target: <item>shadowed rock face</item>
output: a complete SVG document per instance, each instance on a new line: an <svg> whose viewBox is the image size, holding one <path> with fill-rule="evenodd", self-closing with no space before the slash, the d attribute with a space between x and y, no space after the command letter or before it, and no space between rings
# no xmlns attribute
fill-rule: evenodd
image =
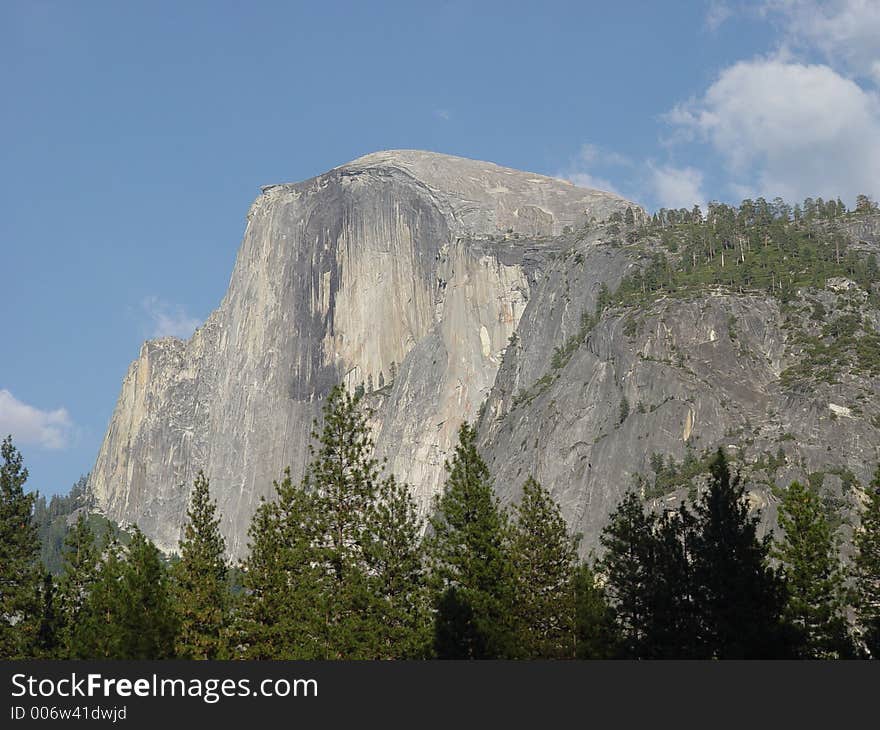
<svg viewBox="0 0 880 730"><path fill-rule="evenodd" d="M398 477L410 483L423 510L443 480L443 464L461 421L474 418L493 385L508 341L540 285L549 256L560 244L553 237L592 218L603 219L631 204L613 195L575 187L567 182L465 159L418 151L391 151L372 154L303 183L267 186L249 210L247 227L226 297L204 325L186 343L170 337L145 343L128 372L89 483L98 504L113 520L137 524L166 551L175 548L180 535L192 480L204 468L223 517L222 528L233 556L245 554L250 516L286 465L297 478L305 466L311 424L332 384L370 385L378 452Z"/></svg>
<svg viewBox="0 0 880 730"><path fill-rule="evenodd" d="M613 291L634 262L624 247L609 246L599 228L562 248L564 253L542 268L542 281L520 317L516 340L506 351L478 423L479 443L502 503L518 502L524 481L531 475L551 490L573 532L583 534L582 555L596 549L601 528L637 476L652 474L651 457L655 452L682 463L690 446L696 454L723 445L742 474L752 506L762 508L762 530L773 529L779 499L777 489L797 480L812 484L822 474L822 497L835 503L842 514L853 516L861 498L850 477L867 486L880 457L880 379L866 372L849 372L834 383L816 382L788 388L780 374L799 362L800 336L814 302L821 302L827 312L843 312L868 296L847 279L829 279L825 290L801 290L786 314L777 298L712 290L687 298L660 297L639 308L613 307L605 312L567 362L554 369L552 352L578 330L582 311L593 312L602 282ZM855 250L880 256L880 215L845 223L843 230ZM685 488L654 498L654 508L674 507L688 495ZM880 312L864 303L860 314L880 330ZM779 463L769 470L761 464L775 459Z"/></svg>

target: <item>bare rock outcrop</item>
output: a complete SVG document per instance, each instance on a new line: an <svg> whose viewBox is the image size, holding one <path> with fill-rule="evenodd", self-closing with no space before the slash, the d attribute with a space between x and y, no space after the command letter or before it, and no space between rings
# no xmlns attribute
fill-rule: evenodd
<svg viewBox="0 0 880 730"><path fill-rule="evenodd" d="M233 556L245 554L250 516L286 465L298 476L306 463L311 426L329 389L338 382L365 387L376 407L377 450L398 477L410 483L423 510L443 480L443 464L461 421L473 418L494 384L505 350L541 280L541 266L563 231L632 207L639 218L644 211L617 196L576 187L567 182L485 163L420 151L390 151L371 154L302 183L266 186L249 210L247 227L226 296L207 322L186 342L170 338L146 342L128 372L88 485L101 510L121 523L137 523L162 549L173 550L180 536L192 479L200 468L208 474L223 517L222 528Z"/></svg>

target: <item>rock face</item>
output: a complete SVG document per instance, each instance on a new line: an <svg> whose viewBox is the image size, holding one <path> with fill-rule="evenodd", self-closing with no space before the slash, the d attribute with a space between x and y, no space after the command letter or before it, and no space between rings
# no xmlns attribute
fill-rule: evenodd
<svg viewBox="0 0 880 730"><path fill-rule="evenodd" d="M804 335L817 334L824 322L814 322L817 304L829 317L861 315L870 331L880 332L880 312L867 303L867 294L848 279L829 278L824 290L803 290L785 307L774 297L710 289L703 295L678 298L660 296L646 305L607 308L567 361L553 362L553 352L580 328L581 312L594 312L602 283L613 290L635 263L632 249L607 245L608 235L601 227L563 249L564 253L546 265L543 284L526 307L479 420L480 444L503 504L518 501L524 480L531 474L552 491L573 532L583 534L582 554L597 548L599 534L612 510L640 476L651 474L653 454L683 462L688 456L723 446L742 472L752 506L761 508L764 530L774 526L780 490L796 479L817 486L836 514L852 516L861 498L857 484L868 485L880 458L880 381L874 372L849 370L834 383L815 381L795 387L785 383L785 370L801 363ZM880 215L854 223L847 235L852 247L867 256L880 254ZM655 496L655 508L687 498L686 489Z"/></svg>
<svg viewBox="0 0 880 730"><path fill-rule="evenodd" d="M563 231L632 207L639 218L644 212L621 198L554 179L454 157L418 151L390 151L369 155L302 183L266 186L250 209L247 227L225 299L189 341L166 338L145 343L129 370L89 482L99 507L112 519L137 524L165 550L174 549L180 536L192 480L200 468L208 474L223 517L222 528L233 556L245 554L250 516L286 465L298 476L306 463L311 426L329 389L337 382L365 386L375 410L376 448L397 476L411 484L423 510L442 482L444 460L462 420L473 418L495 382L504 351L540 282L542 269Z"/></svg>
<svg viewBox="0 0 880 730"><path fill-rule="evenodd" d="M821 487L824 500L839 513L855 505L880 456L880 294L870 275L859 285L839 274L786 299L710 284L673 298L664 294L596 309L632 271L648 269L667 231L639 226L645 211L618 197L490 164L425 152L394 151L372 154L301 183L267 186L248 212L248 224L226 297L188 342L169 338L147 342L130 368L89 483L92 495L106 515L122 523L136 523L164 549L173 551L180 536L192 480L200 468L210 477L231 555L246 554L249 518L287 465L297 479L306 464L312 424L330 387L339 382L367 390L378 455L412 488L423 513L444 480L444 464L462 420L476 420L481 445L503 502L514 502L530 474L551 490L572 530L583 533L582 552L596 547L600 530L626 489L653 470L658 476L646 493L658 506L682 499L691 488L660 489L656 454L680 463L719 446L727 447L768 527L774 523L779 490L796 478ZM832 232L817 224L816 238L841 235L857 258L880 254L880 214L840 218ZM829 358L844 362L840 377L810 378L810 368L827 369Z"/></svg>

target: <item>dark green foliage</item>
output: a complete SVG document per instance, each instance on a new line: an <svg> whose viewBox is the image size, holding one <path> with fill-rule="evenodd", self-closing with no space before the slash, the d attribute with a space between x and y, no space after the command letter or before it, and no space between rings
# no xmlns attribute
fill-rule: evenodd
<svg viewBox="0 0 880 730"><path fill-rule="evenodd" d="M67 622L69 629L69 658L80 659L105 659L126 658L127 633L124 624L127 599L123 584L123 564L122 550L115 533L108 533L99 549L100 559L95 571L95 575L75 623Z"/></svg>
<svg viewBox="0 0 880 730"><path fill-rule="evenodd" d="M10 435L0 445L0 563L0 659L31 657L37 645L41 614L41 590L43 578L39 563L39 542L32 516L34 495L25 493L23 488L28 476L21 454L13 445Z"/></svg>
<svg viewBox="0 0 880 730"><path fill-rule="evenodd" d="M60 639L61 619L56 604L56 590L51 572L44 572L40 595L41 609L40 620L35 651L35 656L39 658L50 659L58 658L58 654L60 647Z"/></svg>
<svg viewBox="0 0 880 730"><path fill-rule="evenodd" d="M686 509L657 517L645 511L638 496L630 491L624 498L601 535L601 542L606 552L598 566L607 578L605 590L612 606L623 655L630 658L683 658L697 656L693 563L687 546L694 532L694 518Z"/></svg>
<svg viewBox="0 0 880 730"><path fill-rule="evenodd" d="M515 508L515 518L512 525L511 549L515 584L514 622L517 634L517 655L525 658L565 659L575 656L575 577L578 565L576 540L571 537L558 506L550 494L530 477L524 485L522 500Z"/></svg>
<svg viewBox="0 0 880 730"><path fill-rule="evenodd" d="M47 501L44 496L37 494L34 504L33 518L37 528L41 546L40 559L45 569L57 576L62 568L62 552L64 540L68 532L71 516L81 509L88 508L90 502L87 491L87 476L82 476L71 488L67 495L55 494ZM93 519L98 519L96 514Z"/></svg>
<svg viewBox="0 0 880 730"><path fill-rule="evenodd" d="M301 486L293 484L288 469L283 480L275 483L277 498L274 502L262 502L253 517L249 531L250 552L243 565L243 591L235 622L234 641L238 656L249 659L318 659L324 656L322 637L327 612L319 586L320 572L316 566L317 555L313 546L315 500Z"/></svg>
<svg viewBox="0 0 880 730"><path fill-rule="evenodd" d="M303 483L315 494L315 543L326 610L324 630L325 654L330 658L369 659L418 655L423 649L427 622L418 536L421 529L405 485L398 485L392 477L383 477L379 462L373 457L374 445L367 421L368 412L340 385L331 391L324 409L323 427L312 435L318 441Z"/></svg>
<svg viewBox="0 0 880 730"><path fill-rule="evenodd" d="M604 590L598 583L595 573L587 563L583 563L578 567L575 576L575 655L577 659L615 659L621 654L620 641L614 621L614 613L606 599Z"/></svg>
<svg viewBox="0 0 880 730"><path fill-rule="evenodd" d="M614 610L624 655L635 658L758 658L784 655L788 650L787 637L780 619L784 600L783 583L768 564L769 542L756 538L757 519L749 517L744 493L737 477L731 477L725 455L719 450L711 464L708 489L694 506L658 516L646 513L636 493L627 493L600 537L605 553L598 566L606 577L606 593Z"/></svg>
<svg viewBox="0 0 880 730"><path fill-rule="evenodd" d="M96 659L164 659L173 657L176 628L176 619L171 602L167 570L158 550L136 527L128 548L124 551L113 533L106 538L101 550L101 560L89 593L80 612L79 621L71 629L72 657Z"/></svg>
<svg viewBox="0 0 880 730"><path fill-rule="evenodd" d="M407 486L382 475L379 463L373 457L373 443L360 400L339 386L331 391L324 409L322 429L312 432L318 446L312 448L312 459L301 485L292 484L289 473L276 488L278 500L260 506L251 525L251 553L244 566L244 594L236 623L237 650L247 658L346 659L404 658L425 655L429 623L422 554L418 538L421 528Z"/></svg>
<svg viewBox="0 0 880 730"><path fill-rule="evenodd" d="M97 577L100 557L93 532L85 516L80 514L75 525L66 535L62 550L63 565L59 583L58 600L62 621L60 632L60 653L63 658L87 658L80 655L77 646L77 632L85 617L83 611Z"/></svg>
<svg viewBox="0 0 880 730"><path fill-rule="evenodd" d="M215 659L224 657L229 605L229 594L227 588L227 568L225 558L225 541L220 531L215 502L211 500L209 482L201 470L195 480L182 541L180 545L181 559L173 567L173 596L179 624L176 649L177 657L191 659Z"/></svg>
<svg viewBox="0 0 880 730"><path fill-rule="evenodd" d="M366 519L368 533L364 551L376 624L375 629L373 658L424 658L429 652L431 639L429 601L426 579L426 567L420 538L421 524L408 485L396 481L392 476L380 482L377 496L368 509Z"/></svg>
<svg viewBox="0 0 880 730"><path fill-rule="evenodd" d="M696 524L689 540L688 549L692 557L694 610L697 622L697 640L704 657L736 659L777 657L784 650L781 617L784 601L783 583L768 564L769 539L759 540L757 536L757 517L749 517L747 501L738 475L731 476L725 453L719 449L710 469L709 486L696 505L694 515Z"/></svg>
<svg viewBox="0 0 880 730"><path fill-rule="evenodd" d="M174 657L175 636L177 628L166 567L157 548L136 527L122 566L121 580L124 600L120 617L121 621L123 658L138 659L161 659Z"/></svg>
<svg viewBox="0 0 880 730"><path fill-rule="evenodd" d="M695 493L697 478L705 474L708 470L713 457L712 453L707 450L698 455L689 447L682 462L678 464L671 456L667 459L661 454L654 452L650 458L650 464L654 477L646 479L639 477L637 481L638 488L642 489L646 498L651 498L664 496L678 489L686 488L691 493Z"/></svg>
<svg viewBox="0 0 880 730"><path fill-rule="evenodd" d="M786 586L786 599L784 618L799 634L799 654L805 658L837 658L850 653L846 648L846 627L844 615L843 574L837 554L832 527L827 519L819 497L813 490L795 481L789 486L780 505L779 524L785 535L775 545L774 556L782 563Z"/></svg>
<svg viewBox="0 0 880 730"><path fill-rule="evenodd" d="M628 399L624 395L621 399L619 406L618 420L618 424L623 424L628 417L630 412L630 408Z"/></svg>
<svg viewBox="0 0 880 730"><path fill-rule="evenodd" d="M312 448L312 459L304 480L305 488L314 494L315 544L327 608L323 634L324 650L327 658L373 658L378 650L374 630L378 629L370 590L366 549L372 538L365 517L377 498L381 479L379 464L372 456L373 444L359 400L340 387L335 387L328 397L321 430L312 433L319 446Z"/></svg>
<svg viewBox="0 0 880 730"><path fill-rule="evenodd" d="M620 638L620 646L623 656L638 657L643 655L645 642L647 638L645 629L650 611L649 587L652 577L650 573L650 558L653 524L651 516L646 513L637 494L629 491L619 504L599 538L605 552L597 567L605 578L605 593L614 610L616 628Z"/></svg>
<svg viewBox="0 0 880 730"><path fill-rule="evenodd" d="M436 608L435 651L439 658L470 658L474 659L513 658L517 655L513 622L514 581L512 564L509 553L510 528L494 494L489 471L476 449L476 431L465 422L459 430L459 438L452 462L447 464L448 476L444 493L437 499L435 512L430 521L432 532L428 541L433 580L434 604Z"/></svg>
<svg viewBox="0 0 880 730"><path fill-rule="evenodd" d="M867 493L860 515L860 526L854 537L856 551L853 564L856 592L855 604L857 624L861 639L871 657L876 659L880 658L880 467L878 467Z"/></svg>

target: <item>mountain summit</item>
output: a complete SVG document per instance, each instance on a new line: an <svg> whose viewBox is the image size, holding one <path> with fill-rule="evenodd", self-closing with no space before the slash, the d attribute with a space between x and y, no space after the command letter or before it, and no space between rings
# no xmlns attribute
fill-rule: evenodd
<svg viewBox="0 0 880 730"><path fill-rule="evenodd" d="M492 387L505 350L537 283L539 263L557 247L555 236L631 208L641 217L642 209L614 195L576 187L569 182L486 163L431 152L398 150L372 153L302 183L266 185L248 212L248 223L226 296L204 325L186 342L171 338L146 342L128 372L90 480L90 489L106 515L124 523L136 523L164 549L173 549L179 537L191 484L198 469L205 469L224 518L223 529L233 555L243 555L250 516L286 465L298 476L306 463L311 425L329 388L342 379L353 389L363 387L374 410L377 448L396 475L410 483L423 510L442 483L445 460L462 420L472 420Z"/></svg>

